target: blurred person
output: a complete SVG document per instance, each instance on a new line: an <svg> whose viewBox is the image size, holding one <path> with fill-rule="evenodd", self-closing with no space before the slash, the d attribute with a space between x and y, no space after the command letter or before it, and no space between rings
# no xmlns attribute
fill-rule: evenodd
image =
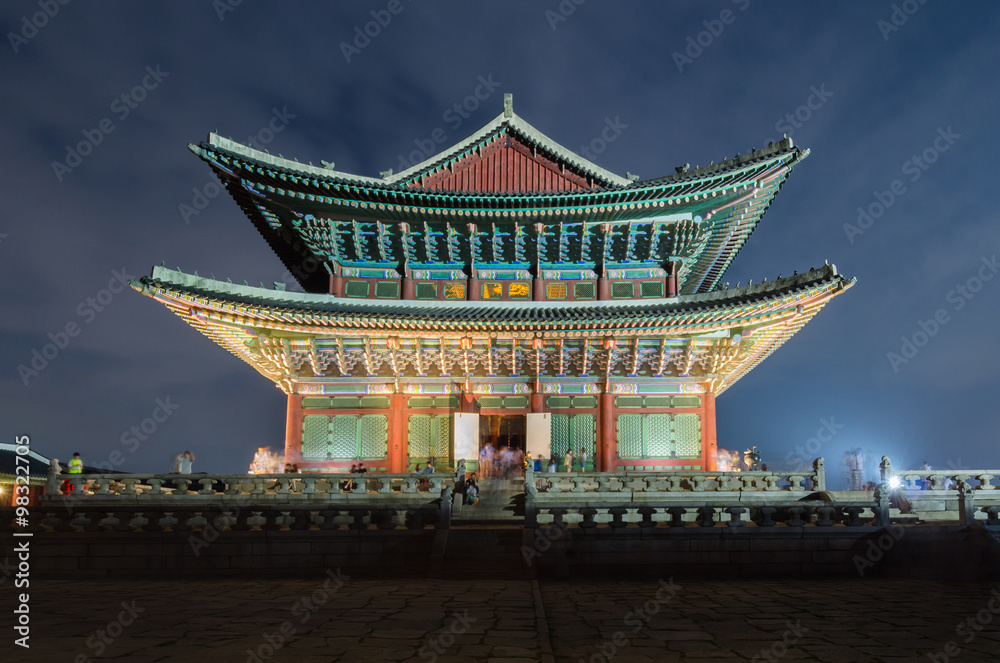
<svg viewBox="0 0 1000 663"><path fill-rule="evenodd" d="M195 459L191 452L186 450L174 458L174 472L182 474L189 474L192 472L193 462Z"/></svg>

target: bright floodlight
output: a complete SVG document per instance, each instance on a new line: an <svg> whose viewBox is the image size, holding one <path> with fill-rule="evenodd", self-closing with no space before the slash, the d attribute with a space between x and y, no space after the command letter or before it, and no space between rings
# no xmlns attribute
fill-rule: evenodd
<svg viewBox="0 0 1000 663"><path fill-rule="evenodd" d="M901 482L899 478L894 476L889 479L889 484L890 488L894 489L899 487L901 484Z"/></svg>

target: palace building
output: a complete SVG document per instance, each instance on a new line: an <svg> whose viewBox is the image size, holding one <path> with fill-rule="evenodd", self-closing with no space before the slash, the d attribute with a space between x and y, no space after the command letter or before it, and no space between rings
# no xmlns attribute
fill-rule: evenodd
<svg viewBox="0 0 1000 663"><path fill-rule="evenodd" d="M375 471L403 472L433 456L441 470L464 458L473 469L481 444L511 445L541 456L586 453L588 470L716 470L716 397L777 349L834 297L854 284L829 265L769 282L731 288L722 279L792 170L808 153L787 139L713 165L646 180L614 174L562 147L516 115L506 94L503 113L467 139L402 172L369 177L273 156L214 134L190 149L207 163L305 292L232 284L158 267L132 287L164 304L186 322L265 376L287 395L285 458L306 471L342 471L360 460Z"/></svg>

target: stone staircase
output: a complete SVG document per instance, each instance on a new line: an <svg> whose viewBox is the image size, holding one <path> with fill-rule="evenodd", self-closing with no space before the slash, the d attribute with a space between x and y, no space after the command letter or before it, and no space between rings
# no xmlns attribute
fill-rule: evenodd
<svg viewBox="0 0 1000 663"><path fill-rule="evenodd" d="M456 497L452 509L452 522L453 526L502 524L523 525L523 478L510 480L498 479L485 479L480 482L481 491L479 504L471 505L462 505L460 496Z"/></svg>

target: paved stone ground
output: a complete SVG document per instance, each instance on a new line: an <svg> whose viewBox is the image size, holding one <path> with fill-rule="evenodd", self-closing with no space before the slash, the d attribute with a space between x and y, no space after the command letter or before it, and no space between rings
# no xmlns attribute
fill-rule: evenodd
<svg viewBox="0 0 1000 663"><path fill-rule="evenodd" d="M335 661L450 661L614 663L692 661L805 661L834 662L928 661L927 654L943 652L949 640L962 651L950 661L1000 661L1000 597L998 585L888 580L830 581L681 581L666 582L378 580L349 578L341 586L321 580L94 581L33 580L31 588L31 650L14 647L11 626L14 587L0 583L4 618L0 661L43 661L47 663L194 661L225 663L256 661L330 662ZM976 625L955 631L968 618Z"/></svg>

